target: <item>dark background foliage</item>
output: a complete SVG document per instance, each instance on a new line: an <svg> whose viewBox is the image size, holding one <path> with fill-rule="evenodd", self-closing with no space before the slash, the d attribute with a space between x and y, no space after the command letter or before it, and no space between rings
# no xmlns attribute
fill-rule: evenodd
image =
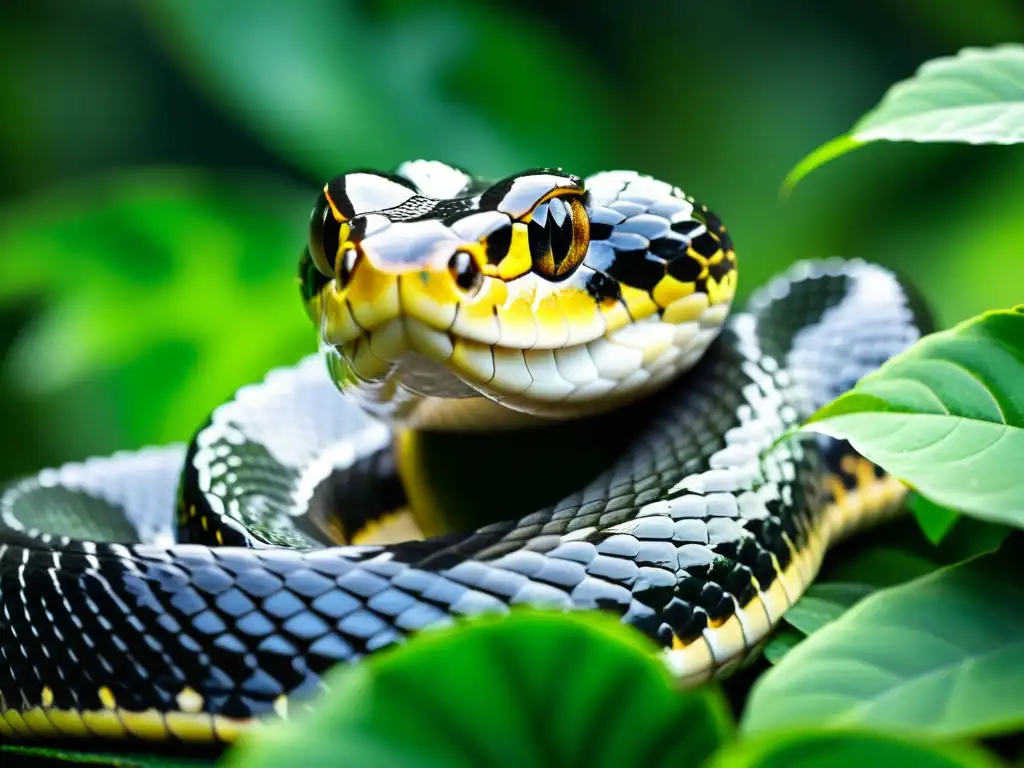
<svg viewBox="0 0 1024 768"><path fill-rule="evenodd" d="M920 62L963 48L1021 38L1024 8L1017 0L862 2L689 3L676 0L576 3L388 0L275 2L268 0L17 0L0 4L0 419L4 426L0 478L96 453L187 438L206 413L240 385L315 348L291 280L315 190L329 176L355 166L387 167L420 155L447 160L495 177L538 165L559 165L583 174L611 167L635 168L678 184L720 213L735 236L741 265L741 295L795 259L839 254L877 260L913 275L945 325L984 309L1020 302L1024 155L1020 148L882 145L863 149L810 176L783 202L778 187L787 170L811 148L845 131L895 81L909 76Z"/></svg>

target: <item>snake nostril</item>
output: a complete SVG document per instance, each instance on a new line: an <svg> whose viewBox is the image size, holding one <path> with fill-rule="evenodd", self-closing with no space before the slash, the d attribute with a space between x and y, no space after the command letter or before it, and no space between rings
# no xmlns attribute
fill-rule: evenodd
<svg viewBox="0 0 1024 768"><path fill-rule="evenodd" d="M461 290L471 296L477 294L482 284L483 276L472 255L464 251L458 251L449 259L448 268L453 280Z"/></svg>

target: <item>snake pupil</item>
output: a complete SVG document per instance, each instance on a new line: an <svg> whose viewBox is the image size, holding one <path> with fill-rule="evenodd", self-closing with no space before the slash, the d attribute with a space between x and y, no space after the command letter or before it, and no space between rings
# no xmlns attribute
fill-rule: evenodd
<svg viewBox="0 0 1024 768"><path fill-rule="evenodd" d="M528 226L528 236L531 259L535 270L551 280L562 280L572 275L585 256L590 240L590 221L585 205L579 197L572 197L564 199L556 197L542 203L535 208Z"/></svg>

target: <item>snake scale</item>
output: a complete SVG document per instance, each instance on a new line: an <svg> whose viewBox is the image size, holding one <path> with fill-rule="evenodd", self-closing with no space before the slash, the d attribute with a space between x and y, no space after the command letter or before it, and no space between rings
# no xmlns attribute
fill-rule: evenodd
<svg viewBox="0 0 1024 768"><path fill-rule="evenodd" d="M898 508L905 489L842 443L821 437L778 442L775 438L925 333L930 319L905 282L883 267L842 259L801 262L754 293L743 311L730 311L738 272L731 237L717 216L672 185L627 170L582 177L542 168L490 183L438 161L412 161L392 172L352 171L326 183L313 212L299 271L300 294L321 338L321 352L241 389L202 425L189 445L154 448L62 466L9 484L0 497L0 736L232 741L254 720L277 717L319 690L323 673L464 617L518 607L610 611L651 638L682 686L729 673L751 656L815 576L827 547L846 533ZM425 435L449 434L528 441L499 482L529 488L543 470L556 477L573 465L573 450L534 431L583 424L596 446L611 420L638 407L612 460L557 496L505 518L446 531ZM500 487L475 499L481 509L506 496Z"/></svg>

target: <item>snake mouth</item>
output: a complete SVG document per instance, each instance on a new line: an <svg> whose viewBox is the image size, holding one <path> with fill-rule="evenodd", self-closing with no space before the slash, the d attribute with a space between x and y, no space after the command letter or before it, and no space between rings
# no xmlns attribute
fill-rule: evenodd
<svg viewBox="0 0 1024 768"><path fill-rule="evenodd" d="M692 364L722 328L729 303L712 304L706 294L693 294L674 308L672 319L654 310L634 318L627 301L599 302L562 283L556 289L533 275L506 282L485 276L470 290L460 288L457 274L430 272L389 273L367 269L340 291L333 285L322 291L322 338L335 355L335 379L378 404L424 397L462 398L484 396L511 409L543 417L603 411L640 392L658 388Z"/></svg>

